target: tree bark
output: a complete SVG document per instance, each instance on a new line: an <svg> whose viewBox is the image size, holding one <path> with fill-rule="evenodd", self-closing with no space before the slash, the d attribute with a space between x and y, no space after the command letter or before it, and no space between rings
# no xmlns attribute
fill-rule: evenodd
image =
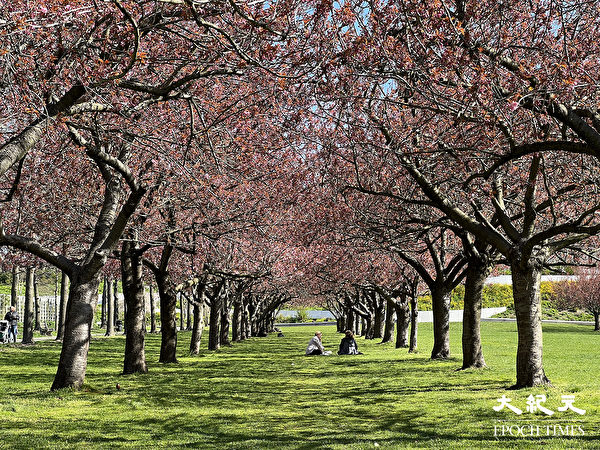
<svg viewBox="0 0 600 450"><path fill-rule="evenodd" d="M34 304L35 317L34 322L34 331L41 331L40 310L40 303L38 293L38 287L37 278L34 270L33 288Z"/></svg>
<svg viewBox="0 0 600 450"><path fill-rule="evenodd" d="M148 372L145 356L144 301L145 303L144 293L142 263L140 256L130 241L123 241L121 255L121 269L124 300L126 307L125 323L126 337L123 374L144 373Z"/></svg>
<svg viewBox="0 0 600 450"><path fill-rule="evenodd" d="M395 347L398 348L405 348L409 346L408 334L410 321L410 314L408 302L405 296L403 296L400 301L395 303L395 312L397 320L397 329Z"/></svg>
<svg viewBox="0 0 600 450"><path fill-rule="evenodd" d="M431 355L431 359L446 359L450 356L449 333L449 319L450 297L451 292L447 289L441 287L436 289L431 289L433 316L434 344Z"/></svg>
<svg viewBox="0 0 600 450"><path fill-rule="evenodd" d="M187 301L186 302L186 331L191 331L192 329L192 306L191 302Z"/></svg>
<svg viewBox="0 0 600 450"><path fill-rule="evenodd" d="M480 323L483 291L485 280L489 272L488 266L482 263L478 260L470 260L466 270L463 322L462 337L463 362L462 369L473 368L482 368L486 367L482 349L480 330Z"/></svg>
<svg viewBox="0 0 600 450"><path fill-rule="evenodd" d="M210 312L209 338L208 347L209 350L216 350L220 348L220 326L221 318L222 300L221 296L217 293L211 301Z"/></svg>
<svg viewBox="0 0 600 450"><path fill-rule="evenodd" d="M65 322L68 303L68 299L69 281L68 275L63 271L61 275L60 297L58 319L57 335L56 340L62 340L64 336Z"/></svg>
<svg viewBox="0 0 600 450"><path fill-rule="evenodd" d="M379 298L379 295L375 293L372 294L373 300L374 309L373 330L373 334L372 332L373 339L378 339L383 337L385 321L385 313L384 304L381 298Z"/></svg>
<svg viewBox="0 0 600 450"><path fill-rule="evenodd" d="M72 276L67 309L63 342L58 368L51 390L66 388L79 388L83 384L87 365L87 355L89 347L93 318L97 300L100 275L99 271L91 277L89 275L76 270Z"/></svg>
<svg viewBox="0 0 600 450"><path fill-rule="evenodd" d="M233 304L232 327L232 339L235 343L241 341L241 337L242 313L242 303L241 299L237 298Z"/></svg>
<svg viewBox="0 0 600 450"><path fill-rule="evenodd" d="M104 281L102 294L101 313L101 323L100 327L103 328L107 327L106 326L107 306L107 278L105 277Z"/></svg>
<svg viewBox="0 0 600 450"><path fill-rule="evenodd" d="M221 311L222 317L221 316L220 335L220 344L223 346L230 346L231 344L229 337L230 323L231 321L230 316L230 312L229 303L227 297L225 297L223 302Z"/></svg>
<svg viewBox="0 0 600 450"><path fill-rule="evenodd" d="M156 320L156 312L154 296L153 287L151 283L149 287L150 305L150 333L153 334L157 333Z"/></svg>
<svg viewBox="0 0 600 450"><path fill-rule="evenodd" d="M596 312L594 313L595 325L594 331L600 331L600 313Z"/></svg>
<svg viewBox="0 0 600 450"><path fill-rule="evenodd" d="M386 312L385 327L383 335L382 342L383 343L391 342L394 330L394 322L395 302L390 299L386 299Z"/></svg>
<svg viewBox="0 0 600 450"><path fill-rule="evenodd" d="M541 299L540 292L541 270L531 264L524 268L517 264L511 265L514 303L517 323L518 339L516 368L517 372L517 381L513 388L520 388L551 384L544 373L542 356L543 352L541 315Z"/></svg>
<svg viewBox="0 0 600 450"><path fill-rule="evenodd" d="M20 276L18 266L13 266L12 271L11 294L11 306L13 306L18 310L18 296Z"/></svg>
<svg viewBox="0 0 600 450"><path fill-rule="evenodd" d="M161 346L159 362L164 363L177 363L176 353L177 343L177 332L176 309L177 296L168 272L159 271L155 276L159 291L161 316L160 314L161 328Z"/></svg>
<svg viewBox="0 0 600 450"><path fill-rule="evenodd" d="M113 281L109 279L106 280L107 286L107 324L105 336L115 336L115 329L114 324L115 326L114 313L114 296Z"/></svg>
<svg viewBox="0 0 600 450"><path fill-rule="evenodd" d="M118 320L120 320L119 316L120 312L119 309L118 284L118 280L114 280L113 285L112 283L113 290L114 310L113 309L114 319L114 326Z"/></svg>
<svg viewBox="0 0 600 450"><path fill-rule="evenodd" d="M34 320L34 285L35 269L32 267L26 267L25 305L24 307L23 328L23 333L22 344L33 344Z"/></svg>
<svg viewBox="0 0 600 450"><path fill-rule="evenodd" d="M415 294L415 296L411 296L410 302L411 308L410 321L411 325L410 328L410 332L409 353L417 353L418 323L418 299Z"/></svg>
<svg viewBox="0 0 600 450"><path fill-rule="evenodd" d="M184 299L183 295L179 294L178 293L179 301L179 305L180 313L179 328L182 332L184 329Z"/></svg>

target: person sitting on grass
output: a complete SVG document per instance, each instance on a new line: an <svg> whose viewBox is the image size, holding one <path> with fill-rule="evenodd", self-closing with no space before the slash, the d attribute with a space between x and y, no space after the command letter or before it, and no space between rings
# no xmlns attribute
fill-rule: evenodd
<svg viewBox="0 0 600 450"><path fill-rule="evenodd" d="M307 347L306 352L306 356L315 355L329 355L332 353L329 351L325 351L321 341L322 335L321 331L316 331L315 336L311 338Z"/></svg>
<svg viewBox="0 0 600 450"><path fill-rule="evenodd" d="M352 355L363 354L358 351L358 347L356 342L354 338L353 332L350 330L345 330L345 337L341 340L339 348L338 355Z"/></svg>

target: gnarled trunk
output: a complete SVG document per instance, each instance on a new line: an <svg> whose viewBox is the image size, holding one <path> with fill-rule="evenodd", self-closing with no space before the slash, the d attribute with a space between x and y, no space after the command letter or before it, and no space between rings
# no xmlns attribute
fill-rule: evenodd
<svg viewBox="0 0 600 450"><path fill-rule="evenodd" d="M391 342L393 334L394 328L395 306L395 302L390 299L386 299L386 314L385 327L382 340L381 344L382 343Z"/></svg>
<svg viewBox="0 0 600 450"><path fill-rule="evenodd" d="M550 383L544 372L542 357L543 350L542 337L541 308L541 300L540 291L541 273L539 269L530 265L524 268L514 263L511 267L512 274L514 303L517 323L518 336L517 357L516 367L517 371L517 381L513 388L531 387L538 385L545 385Z"/></svg>
<svg viewBox="0 0 600 450"><path fill-rule="evenodd" d="M177 345L176 305L177 297L173 284L170 279L169 272L160 271L154 274L158 287L160 300L161 346L159 362L164 363L177 363L176 353Z"/></svg>
<svg viewBox="0 0 600 450"><path fill-rule="evenodd" d="M145 357L144 300L144 288L142 278L142 261L130 241L124 241L122 246L121 259L121 268L124 298L126 307L125 323L126 337L123 374L148 373Z"/></svg>
<svg viewBox="0 0 600 450"><path fill-rule="evenodd" d="M100 272L90 277L90 275L76 271L72 274L65 325L62 348L58 368L51 390L66 388L79 388L84 382L87 364L87 357L95 308L97 303Z"/></svg>
<svg viewBox="0 0 600 450"><path fill-rule="evenodd" d="M433 319L434 343L431 355L431 359L447 359L450 355L449 332L450 291L442 287L431 290L432 299Z"/></svg>
<svg viewBox="0 0 600 450"><path fill-rule="evenodd" d="M476 260L471 260L468 264L466 271L464 303L462 339L463 362L462 369L473 368L481 368L486 367L482 349L480 330L480 323L483 291L485 280L488 274L488 267Z"/></svg>

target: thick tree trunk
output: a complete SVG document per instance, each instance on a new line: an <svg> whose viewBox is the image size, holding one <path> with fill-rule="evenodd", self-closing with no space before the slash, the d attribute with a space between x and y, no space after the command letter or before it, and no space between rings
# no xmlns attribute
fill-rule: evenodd
<svg viewBox="0 0 600 450"><path fill-rule="evenodd" d="M517 360L516 366L517 372L517 381L513 388L530 387L540 385L545 385L550 383L544 372L542 357L543 350L542 337L541 308L541 300L540 291L541 273L539 269L529 266L524 269L520 265L515 264L511 266L513 287L513 293L518 335Z"/></svg>
<svg viewBox="0 0 600 450"><path fill-rule="evenodd" d="M177 333L176 308L177 296L173 285L170 280L169 272L160 272L155 275L158 287L160 299L161 346L159 362L164 363L176 363Z"/></svg>
<svg viewBox="0 0 600 450"><path fill-rule="evenodd" d="M600 331L600 313L596 312L594 313L595 325L594 331Z"/></svg>
<svg viewBox="0 0 600 450"><path fill-rule="evenodd" d="M76 272L72 276L67 309L62 349L57 372L51 390L66 388L78 388L83 384L87 365L87 357L95 308L97 303L98 291L100 278L99 273L91 277Z"/></svg>
<svg viewBox="0 0 600 450"><path fill-rule="evenodd" d="M19 269L17 266L13 266L12 271L11 295L11 306L14 306L18 310L18 297L20 277L19 273Z"/></svg>
<svg viewBox="0 0 600 450"><path fill-rule="evenodd" d="M365 339L373 339L374 333L374 329L373 325L374 323L374 319L372 315L363 318L363 334Z"/></svg>
<svg viewBox="0 0 600 450"><path fill-rule="evenodd" d="M31 267L26 267L26 276L25 299L23 323L23 332L22 344L33 344L34 320L34 285L35 269Z"/></svg>
<svg viewBox="0 0 600 450"><path fill-rule="evenodd" d="M410 328L410 332L409 353L417 353L418 323L418 300L416 296L410 298L411 309L410 320L411 325Z"/></svg>
<svg viewBox="0 0 600 450"><path fill-rule="evenodd" d="M378 339L383 337L384 328L385 322L385 314L384 303L379 299L375 299L374 304L375 302L373 325L373 331L372 335L373 339ZM377 293L372 295L377 296Z"/></svg>
<svg viewBox="0 0 600 450"><path fill-rule="evenodd" d="M357 313L355 316L353 327L351 328L355 334L361 335L362 331L361 326L365 323Z"/></svg>
<svg viewBox="0 0 600 450"><path fill-rule="evenodd" d="M114 307L115 303L114 300L114 296L113 281L106 278L105 282L107 287L106 289L107 295L107 324L105 336L114 336L115 332L115 328L114 327L115 323L114 314Z"/></svg>
<svg viewBox="0 0 600 450"><path fill-rule="evenodd" d="M483 355L482 348L480 330L480 323L483 291L485 280L488 274L488 267L482 264L478 261L469 261L466 271L463 322L462 339L463 361L462 369L473 368L481 368L486 367Z"/></svg>
<svg viewBox="0 0 600 450"><path fill-rule="evenodd" d="M186 331L191 331L192 329L192 305L190 301L186 301Z"/></svg>
<svg viewBox="0 0 600 450"><path fill-rule="evenodd" d="M355 313L351 307L348 307L346 311L346 319L345 329L341 331L344 332L345 330L349 330L354 333L358 333L358 328L356 325L356 320Z"/></svg>
<svg viewBox="0 0 600 450"><path fill-rule="evenodd" d="M209 339L208 346L208 350L216 350L220 348L220 325L222 313L221 314L222 304L222 297L219 295L215 295L211 302L210 311Z"/></svg>
<svg viewBox="0 0 600 450"><path fill-rule="evenodd" d="M68 301L69 279L66 273L62 271L61 277L60 296L58 318L57 335L56 340L62 340L64 335L65 324Z"/></svg>
<svg viewBox="0 0 600 450"><path fill-rule="evenodd" d="M397 348L405 348L409 346L409 342L408 335L410 320L410 312L408 302L406 298L401 298L403 299L395 304L395 310L397 321L397 330L395 346Z"/></svg>
<svg viewBox="0 0 600 450"><path fill-rule="evenodd" d="M150 333L154 334L157 333L156 320L156 312L154 296L153 287L152 285L149 286L150 306Z"/></svg>
<svg viewBox="0 0 600 450"><path fill-rule="evenodd" d="M126 307L125 325L126 333L125 353L123 371L124 374L142 373L148 373L145 356L144 301L145 302L144 294L142 262L138 254L130 241L124 241L122 246L121 257L121 269L123 290Z"/></svg>
<svg viewBox="0 0 600 450"><path fill-rule="evenodd" d="M391 342L394 330L394 322L395 306L395 302L390 299L386 299L386 312L385 327L383 335L382 342L383 343Z"/></svg>
<svg viewBox="0 0 600 450"><path fill-rule="evenodd" d="M344 331L348 328L345 328L346 322L347 322L347 318L342 315L336 319L336 328L338 333L344 333Z"/></svg>
<svg viewBox="0 0 600 450"><path fill-rule="evenodd" d="M202 302L199 304L194 304L193 309L193 324L191 340L190 345L190 354L194 355L199 354L200 346L201 339L204 327L204 303Z"/></svg>
<svg viewBox="0 0 600 450"><path fill-rule="evenodd" d="M450 291L442 287L431 291L432 298L433 320L434 344L431 355L431 359L447 359L450 355L449 332Z"/></svg>

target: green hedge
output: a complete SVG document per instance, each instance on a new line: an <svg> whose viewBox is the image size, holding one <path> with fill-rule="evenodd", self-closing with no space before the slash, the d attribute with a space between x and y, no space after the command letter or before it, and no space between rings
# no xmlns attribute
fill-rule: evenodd
<svg viewBox="0 0 600 450"><path fill-rule="evenodd" d="M512 285L506 285L494 284L492 285L485 285L483 291L482 308L503 307L508 307L513 305ZM452 291L450 309L459 310L464 308L464 285L460 285ZM541 291L542 301L549 301L553 292L553 282L546 281L541 283ZM432 310L431 296L430 294L419 297L419 310Z"/></svg>

